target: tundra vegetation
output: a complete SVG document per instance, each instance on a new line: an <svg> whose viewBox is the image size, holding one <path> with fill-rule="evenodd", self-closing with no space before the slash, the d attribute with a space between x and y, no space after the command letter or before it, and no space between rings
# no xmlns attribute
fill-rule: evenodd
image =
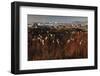
<svg viewBox="0 0 100 76"><path fill-rule="evenodd" d="M88 36L87 25L81 26L81 24L57 24L56 26L52 25L54 26L47 26L45 25L39 26L38 23L34 23L30 28L28 25L28 61L37 60L46 60L63 59L72 59L87 58L88 56Z"/></svg>

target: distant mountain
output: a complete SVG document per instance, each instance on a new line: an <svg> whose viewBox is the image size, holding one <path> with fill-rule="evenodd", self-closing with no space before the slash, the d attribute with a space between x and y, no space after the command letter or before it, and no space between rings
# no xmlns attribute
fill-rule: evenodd
<svg viewBox="0 0 100 76"><path fill-rule="evenodd" d="M71 23L80 24L87 24L89 22L87 21L83 21L85 22L81 21L74 21Z"/></svg>

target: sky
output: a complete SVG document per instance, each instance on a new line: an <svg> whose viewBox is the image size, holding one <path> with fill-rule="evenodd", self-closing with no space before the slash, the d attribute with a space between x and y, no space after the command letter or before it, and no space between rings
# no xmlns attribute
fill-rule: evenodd
<svg viewBox="0 0 100 76"><path fill-rule="evenodd" d="M28 15L28 24L31 24L35 22L44 22L42 23L47 22L54 22L63 23L67 23L80 22L88 22L88 18L87 17L83 17L71 16L59 16L45 15Z"/></svg>

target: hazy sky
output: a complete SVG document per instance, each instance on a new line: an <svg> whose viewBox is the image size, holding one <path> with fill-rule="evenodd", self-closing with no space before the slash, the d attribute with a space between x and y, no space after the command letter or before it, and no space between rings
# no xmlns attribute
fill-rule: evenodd
<svg viewBox="0 0 100 76"><path fill-rule="evenodd" d="M88 18L87 17L83 17L71 16L57 16L43 15L28 15L28 24L31 24L35 22L53 22L66 23L70 23L78 21L81 22L88 22Z"/></svg>

